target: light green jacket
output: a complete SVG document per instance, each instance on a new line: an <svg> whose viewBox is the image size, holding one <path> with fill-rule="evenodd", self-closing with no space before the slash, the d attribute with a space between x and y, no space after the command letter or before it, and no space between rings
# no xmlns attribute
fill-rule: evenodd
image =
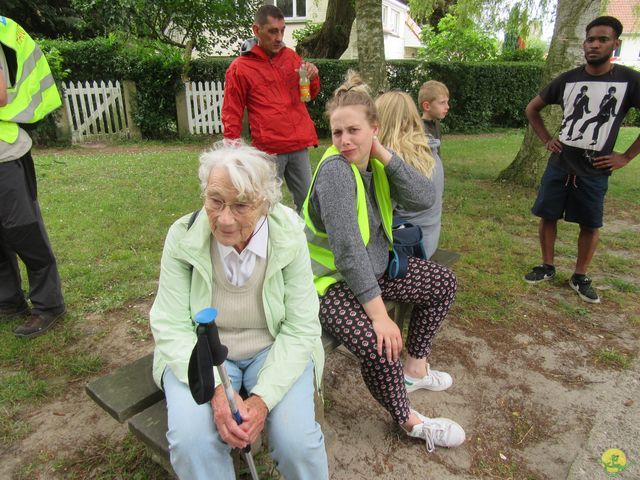
<svg viewBox="0 0 640 480"><path fill-rule="evenodd" d="M258 381L251 393L259 395L271 411L303 372L310 359L314 361L316 380L319 389L324 361L324 352L321 341L321 328L318 317L319 304L313 281L303 222L290 208L277 204L268 215L269 234L267 252L267 266L262 296L268 329L275 340L258 375ZM202 309L211 306L212 290L212 270L210 252L211 231L206 213L201 211L191 228L187 230L190 214L181 218L172 225L166 239L162 257L158 292L150 313L150 323L155 342L153 369L154 380L160 387L163 371L167 366L180 381L188 383L188 363L196 338L193 316Z"/></svg>

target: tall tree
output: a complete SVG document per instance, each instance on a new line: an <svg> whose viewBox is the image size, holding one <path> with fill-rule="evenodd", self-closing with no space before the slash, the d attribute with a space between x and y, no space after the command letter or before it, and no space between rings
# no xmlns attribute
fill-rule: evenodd
<svg viewBox="0 0 640 480"><path fill-rule="evenodd" d="M464 28L466 23L478 24L483 32L496 33L505 28L508 20L505 14L511 10L514 5L513 0L408 0L410 15L420 23L427 23L437 31L437 27L439 20L449 13L455 13ZM555 0L519 0L516 5L521 13L517 29L526 31L532 23L537 23L547 15L551 3L555 4Z"/></svg>
<svg viewBox="0 0 640 480"><path fill-rule="evenodd" d="M18 23L29 33L38 37L52 38L65 37L76 39L95 36L98 29L91 19L85 19L73 6L71 0L0 0L0 14L10 18Z"/></svg>
<svg viewBox="0 0 640 480"><path fill-rule="evenodd" d="M368 84L374 94L388 89L388 84L384 46L384 40L382 22L382 3L378 0L356 0L355 4L356 8L357 40L358 57L359 69L364 81Z"/></svg>
<svg viewBox="0 0 640 480"><path fill-rule="evenodd" d="M562 72L577 66L585 61L582 46L585 35L585 27L592 20L597 17L603 6L601 0L558 0L555 26L544 70L542 84L546 85L550 80ZM549 154L530 126L526 133L519 151L512 163L499 174L499 179L513 182L525 186L535 186L539 184ZM562 115L559 105L542 110L542 116L545 123L550 132L558 132Z"/></svg>
<svg viewBox="0 0 640 480"><path fill-rule="evenodd" d="M319 58L331 58L336 59L340 57L348 47L352 26L356 15L356 11L354 5L354 0L329 0L327 6L325 20L320 30L297 43L296 50L302 57Z"/></svg>
<svg viewBox="0 0 640 480"><path fill-rule="evenodd" d="M262 2L258 0L73 0L74 5L87 15L100 19L106 32L114 30L128 31L136 36L157 40L183 49L187 65L195 48L202 53L221 53L221 48L233 46L250 35L250 28L256 8Z"/></svg>

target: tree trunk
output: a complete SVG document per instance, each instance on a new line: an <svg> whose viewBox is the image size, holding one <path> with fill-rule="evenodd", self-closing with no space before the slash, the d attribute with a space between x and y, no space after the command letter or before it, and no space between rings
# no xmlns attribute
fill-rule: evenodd
<svg viewBox="0 0 640 480"><path fill-rule="evenodd" d="M184 62L183 67L181 73L181 79L183 83L187 82L189 81L188 74L189 69L192 58L192 55L194 47L194 42L192 39L188 39L184 48L183 57Z"/></svg>
<svg viewBox="0 0 640 480"><path fill-rule="evenodd" d="M363 79L370 87L374 95L388 89L388 85L384 47L384 40L382 22L382 3L378 0L356 0L357 26L357 42L359 69Z"/></svg>
<svg viewBox="0 0 640 480"><path fill-rule="evenodd" d="M597 17L601 8L601 0L558 0L556 21L543 76L542 87L561 73L575 67L584 62L582 44L585 37L585 27L592 20ZM529 125L518 154L510 165L500 173L498 179L512 182L524 186L532 187L539 185L549 153ZM562 111L558 105L543 109L542 117L551 135L556 136L562 119Z"/></svg>
<svg viewBox="0 0 640 480"><path fill-rule="evenodd" d="M301 40L296 46L296 50L299 55L306 58L325 58L338 59L348 47L353 22L356 17L356 12L354 7L353 0L329 0L327 7L325 20L320 31Z"/></svg>

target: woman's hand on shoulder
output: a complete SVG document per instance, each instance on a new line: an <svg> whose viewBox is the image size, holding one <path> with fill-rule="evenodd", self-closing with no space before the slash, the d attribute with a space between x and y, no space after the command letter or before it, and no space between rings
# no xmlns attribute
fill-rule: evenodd
<svg viewBox="0 0 640 480"><path fill-rule="evenodd" d="M376 158L382 162L384 166L387 166L390 161L391 161L392 155L387 148L382 145L376 134L373 139L371 150L371 156Z"/></svg>

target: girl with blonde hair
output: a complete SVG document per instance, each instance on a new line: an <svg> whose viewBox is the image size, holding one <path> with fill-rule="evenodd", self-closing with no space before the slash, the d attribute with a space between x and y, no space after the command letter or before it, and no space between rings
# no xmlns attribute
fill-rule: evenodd
<svg viewBox="0 0 640 480"><path fill-rule="evenodd" d="M429 208L418 211L409 211L399 207L394 211L396 215L421 228L423 233L423 242L428 259L437 251L441 227L441 221L444 185L444 172L442 163L437 151L437 143L431 145L423 127L423 123L413 100L407 93L399 91L390 91L379 96L375 101L380 119L380 130L378 135L381 142L397 153L403 160L422 174L430 179L435 189L435 201Z"/></svg>
<svg viewBox="0 0 640 480"><path fill-rule="evenodd" d="M453 303L457 286L456 278L448 269L426 260L410 257L407 275L391 280L386 274L392 235L392 201L408 211L427 209L434 202L434 188L428 177L418 172L395 153L383 146L378 138L379 121L375 103L357 73L349 71L345 83L336 90L326 109L331 128L333 144L325 153L317 168L303 210L316 290L320 297L320 321L324 330L339 339L359 360L363 378L370 392L409 436L425 440L429 452L437 446L454 447L464 443L464 430L454 421L444 418L429 418L412 409L406 393L421 389L439 391L450 387L453 381L447 373L431 370L426 360L436 333ZM406 362L400 360L403 343L401 332L386 310L384 300L414 304L409 326Z"/></svg>

